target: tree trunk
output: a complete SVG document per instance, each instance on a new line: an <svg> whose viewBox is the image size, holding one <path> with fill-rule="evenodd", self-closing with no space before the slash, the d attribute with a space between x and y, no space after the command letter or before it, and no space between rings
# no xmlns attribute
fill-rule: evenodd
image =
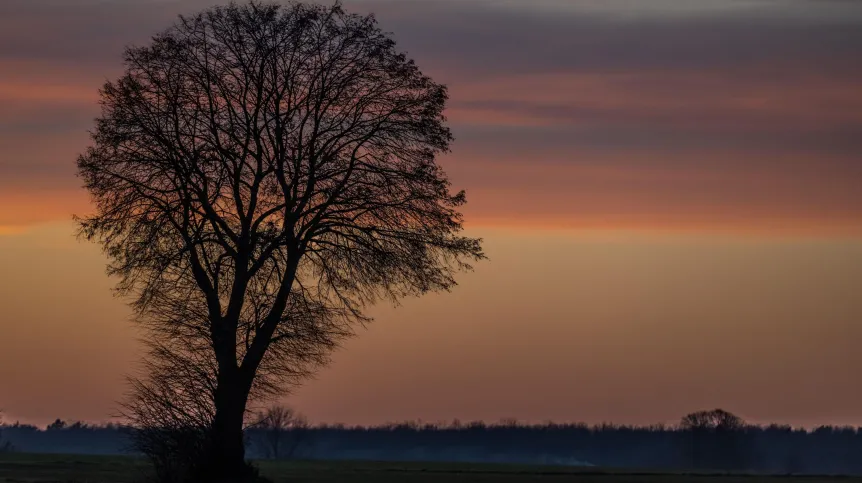
<svg viewBox="0 0 862 483"><path fill-rule="evenodd" d="M226 377L220 377L215 399L215 413L207 455L207 461L203 462L205 476L209 481L226 482L234 482L249 481L253 475L252 467L246 463L243 428L245 412L249 391L239 378L237 373Z"/></svg>

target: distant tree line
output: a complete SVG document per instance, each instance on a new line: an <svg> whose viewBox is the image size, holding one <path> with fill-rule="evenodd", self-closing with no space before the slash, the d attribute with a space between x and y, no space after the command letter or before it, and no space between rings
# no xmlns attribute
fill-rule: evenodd
<svg viewBox="0 0 862 483"><path fill-rule="evenodd" d="M843 474L862 475L862 428L827 426L810 429L794 428L784 425L752 425L723 410L701 411L687 415L676 425L633 426L609 424L523 424L511 419L493 424L455 421L446 423L407 422L377 426L309 425L301 415L289 410L271 410L258 415L246 432L246 448L251 458L269 458L479 462L568 465L588 464L602 467L699 471L738 471L781 474ZM19 424L3 426L2 437L21 451L34 452L118 454L128 451L128 428L120 425L97 426L57 420L45 429Z"/></svg>

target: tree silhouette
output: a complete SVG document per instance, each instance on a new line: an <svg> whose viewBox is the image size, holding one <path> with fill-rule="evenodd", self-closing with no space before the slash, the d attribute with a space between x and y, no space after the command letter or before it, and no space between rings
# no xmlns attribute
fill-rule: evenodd
<svg viewBox="0 0 862 483"><path fill-rule="evenodd" d="M683 417L680 423L681 428L687 430L738 430L744 428L745 424L743 419L733 414L721 409L713 409L715 410L693 412Z"/></svg>
<svg viewBox="0 0 862 483"><path fill-rule="evenodd" d="M275 405L258 414L254 427L262 433L262 444L266 458L279 459L288 459L292 458L298 447L309 434L309 424L306 418L293 409L285 406Z"/></svg>
<svg viewBox="0 0 862 483"><path fill-rule="evenodd" d="M691 466L698 468L725 469L741 469L744 464L744 451L742 447L742 433L746 426L745 422L742 418L721 409L715 409L707 411L699 411L688 414L681 419L680 428L688 433L686 448Z"/></svg>
<svg viewBox="0 0 862 483"><path fill-rule="evenodd" d="M53 422L46 426L46 430L61 430L66 429L68 425L67 425L66 421L63 420L58 418Z"/></svg>
<svg viewBox="0 0 862 483"><path fill-rule="evenodd" d="M3 437L3 431L5 424L3 418L3 410L0 410L0 454L8 453L13 451L13 447L10 441L4 442Z"/></svg>
<svg viewBox="0 0 862 483"><path fill-rule="evenodd" d="M294 3L287 6L256 2L208 9L155 36L150 44L125 51L125 75L101 89L102 114L96 121L91 147L78 159L78 171L96 206L95 214L78 219L82 237L100 242L109 258L109 273L119 277L118 292L131 298L134 311L155 340L193 341L195 350L206 348L214 371L213 406L208 457L210 475L233 479L245 472L242 426L250 394L271 392L296 381L324 361L327 350L367 319L362 310L370 303L452 288L455 274L483 257L480 240L461 236L463 192L452 193L449 180L434 160L449 148L452 137L443 117L447 89L423 74L378 26L374 17L346 13L339 4L329 7Z"/></svg>

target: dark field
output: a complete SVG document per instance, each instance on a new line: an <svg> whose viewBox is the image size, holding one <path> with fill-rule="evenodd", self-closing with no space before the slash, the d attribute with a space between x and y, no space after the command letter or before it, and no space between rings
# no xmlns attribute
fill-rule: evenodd
<svg viewBox="0 0 862 483"><path fill-rule="evenodd" d="M738 483L768 481L779 483L809 483L854 481L854 478L805 476L795 477L776 476L667 474L651 472L618 472L607 470L528 466L404 463L333 462L287 462L281 463L261 462L260 466L263 474L276 482L342 482L347 483L390 482L548 482L615 483L631 482L712 483ZM142 481L146 471L146 465L142 460L126 457L107 456L1 455L0 460L0 483L129 483Z"/></svg>

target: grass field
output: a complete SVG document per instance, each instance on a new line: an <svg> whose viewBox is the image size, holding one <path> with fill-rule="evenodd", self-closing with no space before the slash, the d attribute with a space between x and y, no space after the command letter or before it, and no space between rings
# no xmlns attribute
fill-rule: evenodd
<svg viewBox="0 0 862 483"><path fill-rule="evenodd" d="M831 477L768 477L764 476L667 474L646 472L629 472L571 468L493 465L407 463L330 462L260 462L262 474L277 482L372 483L428 483L432 482L459 483L471 482L540 483L572 482L589 483L656 483L660 482L679 483L752 483L762 481L771 481L777 483L818 483L851 481L851 478ZM0 455L0 483L127 483L140 482L146 469L145 463L138 459L125 457L40 455Z"/></svg>

